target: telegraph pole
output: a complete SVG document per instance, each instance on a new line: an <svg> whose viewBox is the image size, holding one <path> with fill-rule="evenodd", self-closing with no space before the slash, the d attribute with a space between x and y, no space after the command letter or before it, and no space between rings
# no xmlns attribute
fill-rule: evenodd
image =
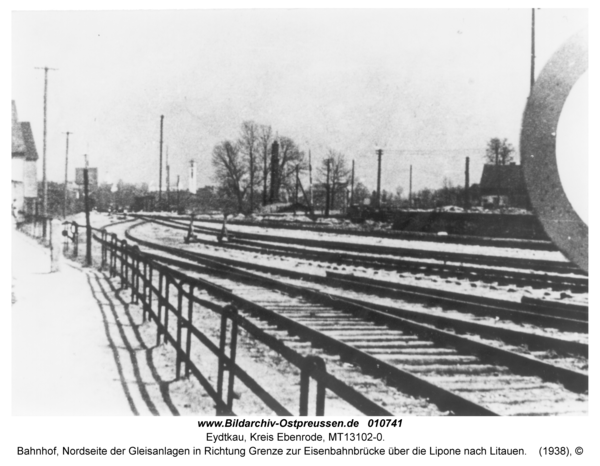
<svg viewBox="0 0 600 466"><path fill-rule="evenodd" d="M180 175L177 175L177 211L179 214L180 206Z"/></svg>
<svg viewBox="0 0 600 466"><path fill-rule="evenodd" d="M251 144L249 149L250 161L250 214L252 214L254 201L253 202L254 192L254 156L253 151L254 139ZM253 133L252 132L254 138L254 131Z"/></svg>
<svg viewBox="0 0 600 466"><path fill-rule="evenodd" d="M533 89L534 84L535 80L535 8L532 8L532 18L531 41L531 69L530 86L530 90Z"/></svg>
<svg viewBox="0 0 600 466"><path fill-rule="evenodd" d="M164 117L162 114L160 117L160 133L159 156L159 190L158 207L161 211L162 199L162 157L163 135L163 123Z"/></svg>
<svg viewBox="0 0 600 466"><path fill-rule="evenodd" d="M44 70L44 114L43 137L43 205L43 210L42 212L45 217L47 214L47 188L46 167L47 163L46 159L47 147L47 98L48 76L48 71L51 70L57 70L57 69L46 67L37 67L34 69L40 69Z"/></svg>
<svg viewBox="0 0 600 466"><path fill-rule="evenodd" d="M66 134L66 145L65 168L65 176L64 193L63 214L63 218L66 218L66 210L68 198L68 191L67 187L68 179L68 165L69 143L69 135L74 133L72 133L67 131L67 132L63 134Z"/></svg>
<svg viewBox="0 0 600 466"><path fill-rule="evenodd" d="M381 149L377 149L376 152L378 156L378 166L377 187L377 208L381 208L381 196L380 198L381 190L381 160L383 152L383 150Z"/></svg>
<svg viewBox="0 0 600 466"><path fill-rule="evenodd" d="M170 206L170 170L168 154L168 146L166 146L166 186L167 200L168 210Z"/></svg>
<svg viewBox="0 0 600 466"><path fill-rule="evenodd" d="M412 175L413 171L412 169L412 165L410 165L409 185L409 209L412 208Z"/></svg>
<svg viewBox="0 0 600 466"><path fill-rule="evenodd" d="M329 215L329 210L330 194L329 196L330 190L329 184L330 182L330 164L331 160L327 158L327 167L326 188L326 195L325 212L325 216L328 217Z"/></svg>
<svg viewBox="0 0 600 466"><path fill-rule="evenodd" d="M353 206L354 204L354 186L355 166L355 162L353 159L352 164L351 183L351 194L350 205Z"/></svg>
<svg viewBox="0 0 600 466"><path fill-rule="evenodd" d="M470 184L469 173L469 168L470 158L466 156L465 165L465 204L464 206L467 211L470 207L469 188Z"/></svg>
<svg viewBox="0 0 600 466"><path fill-rule="evenodd" d="M268 169L267 161L268 153L268 143L269 142L265 141L263 147L264 152L263 169L263 206L267 206L267 189Z"/></svg>
<svg viewBox="0 0 600 466"><path fill-rule="evenodd" d="M313 194L312 175L312 169L311 156L311 152L309 148L309 193L311 212L313 209Z"/></svg>

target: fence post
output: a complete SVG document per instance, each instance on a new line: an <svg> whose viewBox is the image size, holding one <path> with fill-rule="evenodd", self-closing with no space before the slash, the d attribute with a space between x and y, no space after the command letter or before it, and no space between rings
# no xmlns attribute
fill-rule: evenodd
<svg viewBox="0 0 600 466"><path fill-rule="evenodd" d="M111 235L111 256L110 263L111 261L110 272L110 276L111 278L115 276L116 272L116 256L118 244L117 236L114 232Z"/></svg>
<svg viewBox="0 0 600 466"><path fill-rule="evenodd" d="M156 345L158 346L160 343L161 330L160 329L162 317L163 287L163 273L162 266L157 264L158 277L159 283L157 299L158 300L157 323L157 334Z"/></svg>
<svg viewBox="0 0 600 466"><path fill-rule="evenodd" d="M131 250L131 303L138 303L138 289L139 281L138 277L139 273L138 271L139 263L139 255L140 251L138 246L134 245Z"/></svg>
<svg viewBox="0 0 600 466"><path fill-rule="evenodd" d="M231 412L232 408L234 395L235 368L235 364L237 345L238 324L237 319L238 311L235 307L230 305L226 309L227 312L231 314L232 325L231 329L229 365L229 379L228 384L227 407Z"/></svg>
<svg viewBox="0 0 600 466"><path fill-rule="evenodd" d="M223 308L221 316L220 340L219 343L218 369L217 386L217 391L219 400L222 401L223 399L223 382L225 366L225 349L226 341L227 319L227 315L226 308ZM219 406L217 403L217 414L220 414Z"/></svg>
<svg viewBox="0 0 600 466"><path fill-rule="evenodd" d="M310 376L315 369L326 371L325 361L319 356L310 355L305 357L304 365L301 369L300 394L300 403L299 412L300 416L308 416L308 403L309 398ZM325 408L325 385L317 379L316 416L323 416Z"/></svg>
<svg viewBox="0 0 600 466"><path fill-rule="evenodd" d="M127 289L127 279L126 258L125 254L127 247L127 241L122 239L120 250L121 256L120 271L121 285L121 289Z"/></svg>
<svg viewBox="0 0 600 466"><path fill-rule="evenodd" d="M103 270L105 266L106 262L106 239L107 233L105 230L101 230L101 269Z"/></svg>
<svg viewBox="0 0 600 466"><path fill-rule="evenodd" d="M144 304L146 303L147 295L147 276L148 278L147 269L147 262L145 258L146 257L140 256L140 261L141 259L143 267L142 274L143 279L142 280L142 300ZM144 313L145 315L145 311L144 309ZM145 310L145 305L144 308Z"/></svg>
<svg viewBox="0 0 600 466"><path fill-rule="evenodd" d="M147 317L152 309L153 277L153 270L152 263L146 260L148 267L148 295L147 299L148 305L148 311L145 310L143 314L143 321L146 322Z"/></svg>
<svg viewBox="0 0 600 466"><path fill-rule="evenodd" d="M185 375L188 376L190 372L191 344L191 333L193 322L193 305L194 289L194 285L190 283L188 293L188 321L186 341L186 348Z"/></svg>
<svg viewBox="0 0 600 466"><path fill-rule="evenodd" d="M74 228L73 237L74 246L73 250L73 254L76 259L78 256L79 233L79 228L78 224L74 221L73 220L72 224Z"/></svg>
<svg viewBox="0 0 600 466"><path fill-rule="evenodd" d="M176 343L177 347L176 358L176 378L179 379L181 371L181 352L183 349L181 345L182 317L183 317L182 306L182 301L184 290L183 288L184 286L183 280L180 280L177 289L178 293L177 300L177 330Z"/></svg>
<svg viewBox="0 0 600 466"><path fill-rule="evenodd" d="M165 286L165 290L164 313L164 325L162 334L163 338L163 342L167 342L166 336L168 331L169 309L169 295L172 279L170 274L166 268L164 275Z"/></svg>

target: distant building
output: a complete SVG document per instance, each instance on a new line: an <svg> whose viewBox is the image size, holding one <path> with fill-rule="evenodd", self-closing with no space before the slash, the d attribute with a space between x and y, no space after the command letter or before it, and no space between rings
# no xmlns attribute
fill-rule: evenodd
<svg viewBox="0 0 600 466"><path fill-rule="evenodd" d="M142 196L138 196L134 197L134 201L131 209L135 212L143 211L148 212L152 212L155 208L155 197L152 195L146 195Z"/></svg>
<svg viewBox="0 0 600 466"><path fill-rule="evenodd" d="M12 188L12 196L13 208L18 216L21 216L34 213L35 211L38 193L37 184L37 164L38 156L31 128L30 123L26 122L19 122L15 102L12 100L12 174L11 178Z"/></svg>
<svg viewBox="0 0 600 466"><path fill-rule="evenodd" d="M499 165L485 164L480 183L480 193L483 206L515 207L519 208L530 209L529 199L521 166L512 163L508 165Z"/></svg>

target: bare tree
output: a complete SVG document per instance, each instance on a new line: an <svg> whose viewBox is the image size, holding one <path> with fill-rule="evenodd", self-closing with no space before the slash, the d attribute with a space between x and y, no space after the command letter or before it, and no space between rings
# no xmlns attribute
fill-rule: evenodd
<svg viewBox="0 0 600 466"><path fill-rule="evenodd" d="M325 184L327 181L327 176L328 164L329 166L329 184L328 188L331 201L330 207L334 209L336 189L342 184L347 182L347 179L350 173L350 169L348 168L345 156L343 153L329 149L326 157L322 160L321 165L318 170L320 181Z"/></svg>
<svg viewBox="0 0 600 466"><path fill-rule="evenodd" d="M268 183L270 168L271 167L270 152L271 145L273 141L271 126L261 125L257 128L258 132L259 163L262 167L263 200L263 205L266 205L268 201L267 192L268 194Z"/></svg>
<svg viewBox="0 0 600 466"><path fill-rule="evenodd" d="M296 166L300 173L305 171L307 168L304 158L305 158L304 154L297 145L291 138L283 137L279 137L279 177L280 185L277 190L284 188L289 197L295 189Z"/></svg>
<svg viewBox="0 0 600 466"><path fill-rule="evenodd" d="M487 143L485 158L489 163L497 165L499 164L506 165L514 160L512 155L515 151L513 146L509 143L506 138L502 140L498 138L493 138Z"/></svg>
<svg viewBox="0 0 600 466"><path fill-rule="evenodd" d="M257 162L257 156L260 152L259 129L259 125L252 121L246 121L242 123L241 132L238 143L241 152L244 156L248 165L249 181L248 188L250 193L249 198L250 207L249 208L250 212L252 212L254 207L254 191L256 187L260 185L260 175L261 171L260 166Z"/></svg>
<svg viewBox="0 0 600 466"><path fill-rule="evenodd" d="M238 144L225 140L213 148L212 164L215 169L215 178L223 192L226 196L235 198L237 205L237 209L240 213L243 209L244 197L249 186L248 173L248 168L240 151Z"/></svg>

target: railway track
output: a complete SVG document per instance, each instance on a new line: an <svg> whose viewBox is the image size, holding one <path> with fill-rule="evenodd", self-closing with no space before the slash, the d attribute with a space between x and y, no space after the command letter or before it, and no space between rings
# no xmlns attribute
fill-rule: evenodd
<svg viewBox="0 0 600 466"><path fill-rule="evenodd" d="M305 241L295 238L274 238L288 244L276 244L271 236L268 241L258 235L236 233L230 236L230 241L221 246L252 253L282 255L303 260L327 262L339 265L373 268L390 271L432 275L444 278L449 277L465 278L474 281L481 281L503 285L530 286L534 288L551 288L555 290L569 290L573 292L588 292L588 277L573 274L579 273L571 264L548 261L525 260L488 256L463 255L455 253L437 254L433 252L409 250L413 256L422 259L430 253L435 260L417 260L361 253L351 253L338 248L356 248L356 245L310 240L311 246L301 247L288 245L291 241L301 245ZM159 220L155 218L138 216L141 218L164 226L187 231L188 227L177 221L169 220ZM216 237L219 230L195 226L193 231ZM403 250L392 248L385 248L388 253L403 254ZM215 244L210 240L195 239L194 241L206 244ZM537 267L526 271L510 268L515 267ZM470 265L468 261L477 256L477 265ZM314 243L323 243L322 248L315 248ZM448 263L449 257L459 262ZM506 261L503 266L493 265L502 263ZM329 245L333 250L325 248Z"/></svg>
<svg viewBox="0 0 600 466"><path fill-rule="evenodd" d="M499 315L516 322L533 321L538 324L546 324L564 331L568 330L582 332L587 328L587 318L582 315L568 318L552 315L558 311L540 306L531 311L532 304L522 305L516 302L448 292L426 288L406 286L407 290L402 290L403 286L387 282L359 279L361 283L357 286L356 277L328 272L325 277L262 264L246 259L235 259L196 251L192 252L180 252L195 260L212 263L214 267L223 266L227 271L231 269L253 271L283 281L292 281L296 285L306 287L308 283L317 283L328 294L347 295L359 290L361 295L354 300L360 304L367 304L380 310L442 328L451 328L458 333L470 333L492 339L498 339L508 344L517 345L526 345L531 351L543 351L565 356L588 357L588 344L520 330L503 327L502 322L497 320ZM418 301L426 302L429 306L438 306L462 313L472 313L474 318L457 318L438 313L432 313L430 309L418 311L401 307L395 302L391 304L376 304L369 294L373 294L377 297L396 295ZM493 316L492 322L483 323L476 320L479 315ZM365 285L365 281L378 283L378 285ZM175 252L180 250L171 248L168 251ZM562 313L568 312L563 308Z"/></svg>
<svg viewBox="0 0 600 466"><path fill-rule="evenodd" d="M419 322L383 312L367 305L278 281L187 252L147 241L132 235L131 227L127 232L127 238L161 253L149 253L153 258L178 269L182 273L192 273L205 281L212 292L237 304L240 308L305 339L315 346L322 347L361 367L363 371L384 379L402 392L427 397L441 409L458 414L547 414L584 413L587 409L587 375L577 371L561 368L530 357L466 338Z"/></svg>
<svg viewBox="0 0 600 466"><path fill-rule="evenodd" d="M557 251L556 247L550 240L537 240L515 239L485 237L469 235L440 235L436 233L395 230L383 230L365 231L335 227L319 224L310 224L293 222L261 220L258 224L254 221L235 220L235 225L272 228L286 230L304 231L333 234L344 234L360 238L365 236L390 239L421 241L429 243L438 243L511 248L544 251ZM197 220L208 223L221 224L222 220L214 219L199 215ZM159 215L160 218L172 220L181 221L182 216Z"/></svg>

